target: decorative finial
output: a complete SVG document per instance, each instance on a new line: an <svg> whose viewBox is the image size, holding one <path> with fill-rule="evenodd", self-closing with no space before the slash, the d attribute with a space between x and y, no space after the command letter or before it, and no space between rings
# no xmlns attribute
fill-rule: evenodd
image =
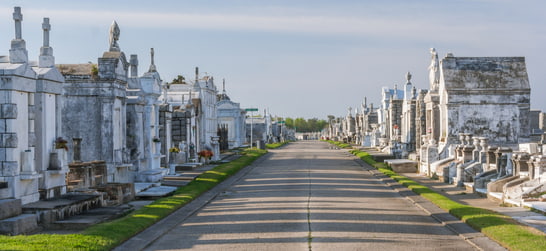
<svg viewBox="0 0 546 251"><path fill-rule="evenodd" d="M225 84L225 78L223 78L223 93L226 93Z"/></svg>
<svg viewBox="0 0 546 251"><path fill-rule="evenodd" d="M411 73L409 71L406 73L406 77L407 83L410 83L410 81L412 77Z"/></svg>
<svg viewBox="0 0 546 251"><path fill-rule="evenodd" d="M154 61L154 48L152 48L150 49L151 61L151 66L150 64L149 72L155 72L157 71Z"/></svg>
<svg viewBox="0 0 546 251"><path fill-rule="evenodd" d="M120 49L117 41L119 40L120 32L119 26L118 25L115 19L111 25L109 32L109 39L110 47L109 51L120 51Z"/></svg>
<svg viewBox="0 0 546 251"><path fill-rule="evenodd" d="M196 83L198 80L199 72L199 68L197 67L195 67L195 77Z"/></svg>

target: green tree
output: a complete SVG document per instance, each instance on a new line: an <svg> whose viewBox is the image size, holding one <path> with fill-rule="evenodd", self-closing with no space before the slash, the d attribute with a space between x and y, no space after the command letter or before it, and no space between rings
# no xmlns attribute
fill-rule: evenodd
<svg viewBox="0 0 546 251"><path fill-rule="evenodd" d="M187 83L185 81L185 79L182 75L178 75L177 77L173 79L173 81L169 84L183 84Z"/></svg>
<svg viewBox="0 0 546 251"><path fill-rule="evenodd" d="M294 122L294 126L295 126L297 132L307 132L308 129L307 122L304 118L296 118Z"/></svg>
<svg viewBox="0 0 546 251"><path fill-rule="evenodd" d="M287 117L286 119L285 117L285 126L292 129L294 128L294 120L291 118Z"/></svg>
<svg viewBox="0 0 546 251"><path fill-rule="evenodd" d="M320 131L325 128L328 124L329 123L325 120L320 120L316 118L306 119L302 118L298 118L294 119L288 117L284 119L285 123L285 126L292 129L296 129L297 132L316 132ZM279 121L278 118L277 121Z"/></svg>

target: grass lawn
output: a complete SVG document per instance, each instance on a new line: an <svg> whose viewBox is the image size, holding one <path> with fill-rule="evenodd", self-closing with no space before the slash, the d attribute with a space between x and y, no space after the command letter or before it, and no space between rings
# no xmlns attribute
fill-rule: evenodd
<svg viewBox="0 0 546 251"><path fill-rule="evenodd" d="M199 196L238 171L242 168L249 165L260 156L266 153L266 150L252 149L247 149L242 152L243 156L231 162L220 165L209 171L203 173L187 185L179 188L174 195L156 200L151 204L133 212L126 216L116 220L109 222L98 224L87 229L78 234L59 235L43 234L32 235L6 236L0 235L0 250L103 250L110 250L153 224L186 204Z"/></svg>
<svg viewBox="0 0 546 251"><path fill-rule="evenodd" d="M436 204L439 207L449 212L477 230L481 232L510 250L546 250L546 235L542 232L530 227L521 224L510 217L493 211L461 204L453 201L446 197L433 191L429 188L406 177L393 172L386 163L379 163L375 161L369 153L356 150L351 150L350 152L376 168L381 172L407 187L414 192Z"/></svg>

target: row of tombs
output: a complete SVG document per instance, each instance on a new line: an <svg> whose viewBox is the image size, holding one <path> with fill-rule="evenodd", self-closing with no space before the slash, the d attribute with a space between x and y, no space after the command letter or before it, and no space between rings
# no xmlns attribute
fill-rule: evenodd
<svg viewBox="0 0 546 251"><path fill-rule="evenodd" d="M546 158L541 151L542 146L537 143L523 143L512 147L489 145L487 137L479 137L466 133L460 133L459 138L460 143L453 146L448 157L438 160L438 148L433 139L420 148L421 159L419 164L419 172L432 177L436 177L444 182L453 184L484 195L491 199L520 206L529 201L544 201L546 192Z"/></svg>
<svg viewBox="0 0 546 251"><path fill-rule="evenodd" d="M184 104L174 105L167 99L175 84L168 90L161 79L154 63L154 50L150 52L150 69L142 75L138 75L138 57L132 54L128 62L118 43L120 33L118 24L114 21L110 28L109 48L95 63L79 64L56 64L49 38L51 26L47 17L42 22L43 40L38 61L29 61L25 41L22 37L22 15L20 7L15 7L13 14L15 30L8 56L0 56L0 234L15 235L35 232L41 228L54 227L55 223L94 208L116 206L134 199L142 183L160 185L164 176L175 171L164 167L181 164L194 159L208 146L214 154L211 160L219 158L219 138L216 123L216 96L218 92L211 79L198 79L197 69L195 85L179 84L190 89ZM171 125L178 121L185 121L184 138L179 139ZM175 148L178 152L172 153L170 148ZM202 164L195 161L191 166Z"/></svg>

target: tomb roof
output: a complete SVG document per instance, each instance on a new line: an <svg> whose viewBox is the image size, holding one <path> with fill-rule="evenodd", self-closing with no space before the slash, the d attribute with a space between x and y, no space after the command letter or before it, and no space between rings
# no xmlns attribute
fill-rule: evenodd
<svg viewBox="0 0 546 251"><path fill-rule="evenodd" d="M56 66L63 75L92 75L93 67L97 67L98 66L96 64L88 63L85 64L60 64L56 65Z"/></svg>

